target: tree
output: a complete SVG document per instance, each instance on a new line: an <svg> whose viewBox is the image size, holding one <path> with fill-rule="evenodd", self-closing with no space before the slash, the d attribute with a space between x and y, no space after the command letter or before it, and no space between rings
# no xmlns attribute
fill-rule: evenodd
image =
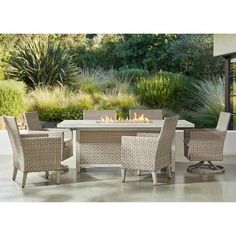
<svg viewBox="0 0 236 236"><path fill-rule="evenodd" d="M224 61L222 57L217 57L217 58L213 56L213 35L201 34L184 34L179 36L179 38L171 43L169 50L169 57L171 62L170 71L175 72L181 72L189 76L191 76L197 79L201 79L203 80L207 78L219 77L223 75L224 71Z"/></svg>
<svg viewBox="0 0 236 236"><path fill-rule="evenodd" d="M115 49L115 53L117 57L121 59L123 63L123 67L127 67L136 68L146 69L152 72L162 70L168 70L168 62L167 58L170 45L178 36L174 34L168 35L170 34L124 34L122 39L117 44Z"/></svg>

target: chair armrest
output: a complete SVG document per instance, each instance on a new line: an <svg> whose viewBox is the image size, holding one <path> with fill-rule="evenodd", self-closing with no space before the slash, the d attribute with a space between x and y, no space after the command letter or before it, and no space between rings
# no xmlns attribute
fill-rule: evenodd
<svg viewBox="0 0 236 236"><path fill-rule="evenodd" d="M64 138L68 140L72 139L72 131L70 129L66 129L52 128L45 128L44 130L52 132L63 132L64 134Z"/></svg>
<svg viewBox="0 0 236 236"><path fill-rule="evenodd" d="M215 129L186 129L184 132L184 143L185 145L189 145L190 140L193 139L206 139L217 140L221 137L223 137L224 139L225 133L226 132L219 131Z"/></svg>
<svg viewBox="0 0 236 236"><path fill-rule="evenodd" d="M206 160L222 160L224 143L225 138L226 134L226 131L210 130L206 131L200 130L192 130L190 133L190 138L188 143L185 142L185 156L189 158L189 159L193 161Z"/></svg>
<svg viewBox="0 0 236 236"><path fill-rule="evenodd" d="M193 140L198 140L213 141L217 141L224 140L226 133L226 131L210 130L192 130L190 133L190 143L192 139Z"/></svg>
<svg viewBox="0 0 236 236"><path fill-rule="evenodd" d="M34 132L32 133L30 132L26 134L20 134L20 137L23 138L29 138L44 137L48 137L49 135L49 133L47 132L42 132L38 131L40 132Z"/></svg>
<svg viewBox="0 0 236 236"><path fill-rule="evenodd" d="M21 140L24 156L25 171L54 170L58 170L60 169L60 165L62 158L62 142L61 137L39 137L35 138L22 138Z"/></svg>
<svg viewBox="0 0 236 236"><path fill-rule="evenodd" d="M148 137L122 136L121 145L121 165L125 168L130 169L145 170L149 170L154 168L156 155L158 144L159 139L155 137Z"/></svg>

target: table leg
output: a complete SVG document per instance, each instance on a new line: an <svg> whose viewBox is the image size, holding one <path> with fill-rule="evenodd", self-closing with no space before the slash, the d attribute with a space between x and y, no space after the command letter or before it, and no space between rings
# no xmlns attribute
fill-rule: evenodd
<svg viewBox="0 0 236 236"><path fill-rule="evenodd" d="M176 132L173 138L171 150L171 171L174 172L175 172L175 168L176 154Z"/></svg>
<svg viewBox="0 0 236 236"><path fill-rule="evenodd" d="M79 138L79 130L78 132L75 128L75 130L73 130L73 157L75 158L76 164L76 173L80 173L80 159L79 144L77 138Z"/></svg>

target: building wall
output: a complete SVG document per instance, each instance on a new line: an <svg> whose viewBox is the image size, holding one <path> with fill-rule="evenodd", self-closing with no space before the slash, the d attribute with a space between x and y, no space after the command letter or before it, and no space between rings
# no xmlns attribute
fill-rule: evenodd
<svg viewBox="0 0 236 236"><path fill-rule="evenodd" d="M236 34L214 34L214 56L218 56L223 55L232 54L236 53Z"/></svg>

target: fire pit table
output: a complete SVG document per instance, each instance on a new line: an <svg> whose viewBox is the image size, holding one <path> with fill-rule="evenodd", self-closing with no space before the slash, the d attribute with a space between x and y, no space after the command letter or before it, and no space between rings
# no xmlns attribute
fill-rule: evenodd
<svg viewBox="0 0 236 236"><path fill-rule="evenodd" d="M95 120L64 120L56 126L59 128L65 128L73 130L73 154L76 159L76 165L77 173L79 173L81 167L92 167L107 166L111 167L120 166L121 152L121 136L136 136L137 132L154 133L159 133L163 125L164 120L152 120L149 122L123 122L103 122ZM193 128L194 124L185 120L179 120L177 125L177 129L184 129ZM175 140L174 138L172 148L172 171L175 172Z"/></svg>

